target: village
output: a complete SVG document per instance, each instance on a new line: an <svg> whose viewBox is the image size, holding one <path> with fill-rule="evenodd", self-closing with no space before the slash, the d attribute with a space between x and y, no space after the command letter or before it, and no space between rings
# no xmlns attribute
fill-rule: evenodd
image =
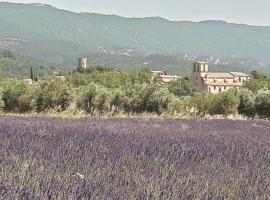
<svg viewBox="0 0 270 200"><path fill-rule="evenodd" d="M192 69L192 73L190 77L186 77L179 75L172 75L160 70L151 70L153 78L158 77L160 78L163 84L167 84L172 82L186 78L192 81L193 84L203 91L209 93L216 94L227 91L233 88L239 89L252 79L252 76L241 72L213 72L209 71L209 65L207 62L197 61L193 63ZM87 69L87 64L88 58L78 58L78 68ZM37 78L33 76L32 68L31 71L31 75L30 79L23 79L31 85L37 83ZM57 78L64 79L65 77L58 72L54 72L54 76Z"/></svg>

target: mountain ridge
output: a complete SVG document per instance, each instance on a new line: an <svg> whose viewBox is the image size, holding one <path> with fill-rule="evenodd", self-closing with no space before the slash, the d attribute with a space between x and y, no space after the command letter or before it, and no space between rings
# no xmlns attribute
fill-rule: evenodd
<svg viewBox="0 0 270 200"><path fill-rule="evenodd" d="M28 6L26 5L32 6L43 7L52 8L57 10L75 14L90 14L106 16L111 16L128 19L145 19L149 18L167 20L165 21L174 22L182 22L197 23L220 22L228 24L237 25L242 25L252 27L264 27L269 28L270 26L270 25L257 25L244 23L230 22L225 20L219 19L211 19L198 21L184 20L171 20L160 16L156 16L138 17L130 17L114 14L105 14L94 12L77 12L66 9L62 9L45 3L15 3L6 1L2 1L0 4L9 5L21 5Z"/></svg>
<svg viewBox="0 0 270 200"><path fill-rule="evenodd" d="M220 60L239 58L245 58L251 60L257 60L258 67L267 65L270 61L270 26L252 26L244 24L229 23L221 20L208 20L199 22L183 21L172 21L159 17L133 18L128 18L115 15L106 15L86 12L78 13L56 8L46 4L28 4L4 2L0 2L0 49L1 47L1 39L6 38L12 38L25 42L9 47L14 51L24 56L36 58L48 62L55 63L61 66L66 65L75 65L70 61L82 56L94 56L99 55L97 49L99 47L107 49L104 51L112 51L115 49L133 49L136 55L140 54L144 56L155 55L174 55L187 54L194 58L216 57ZM130 55L125 53L117 56L133 56L134 53ZM104 60L110 60L104 56Z"/></svg>

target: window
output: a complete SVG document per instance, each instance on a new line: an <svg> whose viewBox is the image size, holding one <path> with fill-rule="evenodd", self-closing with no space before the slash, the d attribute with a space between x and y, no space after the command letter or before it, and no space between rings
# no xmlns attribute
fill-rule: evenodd
<svg viewBox="0 0 270 200"><path fill-rule="evenodd" d="M196 72L196 66L194 64L194 70L192 71Z"/></svg>
<svg viewBox="0 0 270 200"><path fill-rule="evenodd" d="M239 82L241 82L241 77L239 77Z"/></svg>
<svg viewBox="0 0 270 200"><path fill-rule="evenodd" d="M219 87L219 92L223 91L222 90L222 87Z"/></svg>
<svg viewBox="0 0 270 200"><path fill-rule="evenodd" d="M224 87L225 91L227 88L225 85Z"/></svg>
<svg viewBox="0 0 270 200"><path fill-rule="evenodd" d="M216 86L214 86L214 90L216 90Z"/></svg>
<svg viewBox="0 0 270 200"><path fill-rule="evenodd" d="M200 66L198 64L197 68L197 72L200 72Z"/></svg>

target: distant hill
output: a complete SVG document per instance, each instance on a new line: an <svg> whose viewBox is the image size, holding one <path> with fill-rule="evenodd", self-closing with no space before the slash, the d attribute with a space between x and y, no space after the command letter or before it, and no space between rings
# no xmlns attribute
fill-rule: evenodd
<svg viewBox="0 0 270 200"><path fill-rule="evenodd" d="M46 75L51 74L55 71L59 71L60 69L61 68L57 68L55 64L49 64L43 61L34 60L33 58L25 57L18 55L13 52L12 52L5 50L0 50L0 76L4 75L8 77L29 78L30 78L30 71L32 66L34 74L34 75L39 77L42 76Z"/></svg>
<svg viewBox="0 0 270 200"><path fill-rule="evenodd" d="M0 2L0 48L4 49L8 48L24 56L30 57L51 63L55 63L59 67L70 69L76 65L76 58L79 56L89 56L94 64L115 65L119 68L130 69L148 67L156 67L150 64L153 63L170 71L181 71L179 66L192 61L198 58L207 59L215 66L242 68L248 69L253 68L264 70L268 70L268 63L270 63L270 27L259 27L236 24L232 24L221 21L206 21L197 23L193 22L175 22L156 17L148 18L125 18L117 16L85 13L75 13L58 9L46 4L20 4ZM171 56L178 62L172 64L165 62L170 62ZM157 59L151 61L151 55ZM155 63L158 59L162 59L159 63Z"/></svg>

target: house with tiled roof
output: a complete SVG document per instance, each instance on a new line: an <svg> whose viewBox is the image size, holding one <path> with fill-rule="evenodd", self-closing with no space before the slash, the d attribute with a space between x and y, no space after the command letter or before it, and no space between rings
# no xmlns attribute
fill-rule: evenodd
<svg viewBox="0 0 270 200"><path fill-rule="evenodd" d="M184 77L176 75L170 75L163 71L151 71L151 72L153 76L153 78L159 76L157 77L161 77L160 78L163 83L170 83L175 81L180 80Z"/></svg>
<svg viewBox="0 0 270 200"><path fill-rule="evenodd" d="M251 80L251 76L241 72L209 72L209 66L207 62L195 62L193 65L192 76L192 80L194 84L203 90L208 92L211 93L215 94L226 91L230 89L235 88L239 89L241 87L247 82Z"/></svg>

